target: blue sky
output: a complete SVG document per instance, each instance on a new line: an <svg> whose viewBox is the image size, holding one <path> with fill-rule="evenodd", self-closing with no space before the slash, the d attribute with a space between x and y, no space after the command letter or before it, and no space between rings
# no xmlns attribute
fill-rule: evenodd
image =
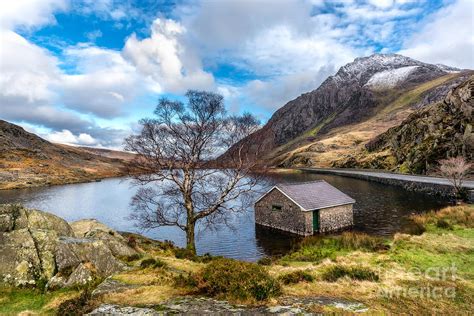
<svg viewBox="0 0 474 316"><path fill-rule="evenodd" d="M228 111L238 113L249 111L265 122L275 110L302 93L315 89L324 79L355 58L376 53L400 53L428 63L440 63L463 68L474 68L473 0L346 0L334 1L312 0L227 0L187 1L115 0L17 0L0 2L0 118L17 123L51 141L80 145L120 148L123 138L136 130L139 118L150 116L159 97L179 98L189 89L204 89L224 94Z"/></svg>

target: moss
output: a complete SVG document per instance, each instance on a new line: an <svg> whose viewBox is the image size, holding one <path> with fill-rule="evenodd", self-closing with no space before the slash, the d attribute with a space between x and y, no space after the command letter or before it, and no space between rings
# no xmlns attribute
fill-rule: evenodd
<svg viewBox="0 0 474 316"><path fill-rule="evenodd" d="M408 166L408 164L406 161L402 163L398 168L398 172L404 174L409 174L410 172L410 170Z"/></svg>

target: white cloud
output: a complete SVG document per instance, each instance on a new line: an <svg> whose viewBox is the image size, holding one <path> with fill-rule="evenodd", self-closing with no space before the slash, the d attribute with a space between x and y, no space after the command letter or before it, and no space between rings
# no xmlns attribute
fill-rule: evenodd
<svg viewBox="0 0 474 316"><path fill-rule="evenodd" d="M4 29L11 29L18 26L29 28L50 24L55 22L53 12L60 10L66 10L68 0L6 0L0 2L0 26Z"/></svg>
<svg viewBox="0 0 474 316"><path fill-rule="evenodd" d="M299 96L304 93L314 90L329 76L335 73L337 70L334 65L329 65L326 67L322 67L318 70L309 70L306 72L301 72L294 74L278 77L269 81L254 80L250 82L244 87L243 92L251 103L257 104L265 108L273 111L279 108L289 101Z"/></svg>
<svg viewBox="0 0 474 316"><path fill-rule="evenodd" d="M471 0L459 0L428 17L428 21L422 21L419 30L411 37L405 41L404 46L400 53L429 63L442 63L451 66L474 69L474 2Z"/></svg>
<svg viewBox="0 0 474 316"><path fill-rule="evenodd" d="M101 30L98 29L93 31L85 33L86 36L90 42L95 42L97 38L99 38L103 36L103 34Z"/></svg>
<svg viewBox="0 0 474 316"><path fill-rule="evenodd" d="M61 130L63 131L58 131L50 133L45 137L50 141L56 143L66 144L73 145L98 145L98 142L90 134L82 133L76 136L70 131L66 129Z"/></svg>
<svg viewBox="0 0 474 316"><path fill-rule="evenodd" d="M128 63L122 56L120 52L88 45L78 45L76 46L67 48L64 52L67 63L73 65L76 74L64 74L62 77L62 101L64 105L79 112L86 113L91 113L103 117L114 117L123 114L124 106L130 103L138 95L144 92L148 81L140 76L135 67Z"/></svg>
<svg viewBox="0 0 474 316"><path fill-rule="evenodd" d="M141 73L152 78L160 86L163 91L180 93L188 89L207 89L212 88L214 81L212 74L208 73L203 70L199 59L193 55L181 41L182 36L185 34L186 30L181 24L173 20L157 18L153 23L151 30L151 37L140 40L134 34L126 41L123 54Z"/></svg>
<svg viewBox="0 0 474 316"><path fill-rule="evenodd" d="M0 51L0 98L11 98L27 104L47 104L53 100L54 94L51 90L51 86L55 84L59 77L59 73L57 69L57 59L51 55L48 51L28 42L26 39L12 31L2 30L0 34L2 44Z"/></svg>

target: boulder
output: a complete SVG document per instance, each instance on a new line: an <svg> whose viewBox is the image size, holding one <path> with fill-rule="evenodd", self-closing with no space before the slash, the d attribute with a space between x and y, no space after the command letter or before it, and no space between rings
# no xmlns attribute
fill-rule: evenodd
<svg viewBox="0 0 474 316"><path fill-rule="evenodd" d="M90 262L96 269L99 276L104 277L122 270L127 266L115 257L107 245L102 240L98 240L85 238L59 238L58 247L56 253L56 260L58 271L63 272L77 266L83 262Z"/></svg>
<svg viewBox="0 0 474 316"><path fill-rule="evenodd" d="M103 241L110 249L114 256L123 257L127 257L138 253L133 249L127 245L125 238L115 231L94 219L86 219L70 223L76 237L80 238L84 238L97 239Z"/></svg>
<svg viewBox="0 0 474 316"><path fill-rule="evenodd" d="M97 277L93 266L89 263L85 263L87 264L80 263L71 274L68 279L65 285L66 286L68 287L87 284L91 282Z"/></svg>
<svg viewBox="0 0 474 316"><path fill-rule="evenodd" d="M94 220L88 220L76 222L70 225L64 220L52 214L36 210L27 209L19 205L0 205L0 283L4 282L18 286L36 285L39 280L46 280L48 289L53 289L68 286L85 284L96 278L104 278L124 269L126 265L117 258L132 255L137 252L128 246L125 239L120 235L106 226Z"/></svg>
<svg viewBox="0 0 474 316"><path fill-rule="evenodd" d="M0 281L6 282L17 286L26 285L34 285L39 274L38 268L41 262L36 249L34 241L30 233L27 229L22 229L18 230L14 230L8 233L0 233Z"/></svg>

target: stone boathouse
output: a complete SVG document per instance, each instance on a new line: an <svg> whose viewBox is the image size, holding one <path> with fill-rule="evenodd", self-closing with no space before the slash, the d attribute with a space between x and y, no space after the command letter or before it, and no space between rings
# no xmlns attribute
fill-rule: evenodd
<svg viewBox="0 0 474 316"><path fill-rule="evenodd" d="M320 233L328 232L342 229L353 225L353 205L356 201L323 180L313 182L277 184L255 202L255 220L257 224L305 236Z"/></svg>

